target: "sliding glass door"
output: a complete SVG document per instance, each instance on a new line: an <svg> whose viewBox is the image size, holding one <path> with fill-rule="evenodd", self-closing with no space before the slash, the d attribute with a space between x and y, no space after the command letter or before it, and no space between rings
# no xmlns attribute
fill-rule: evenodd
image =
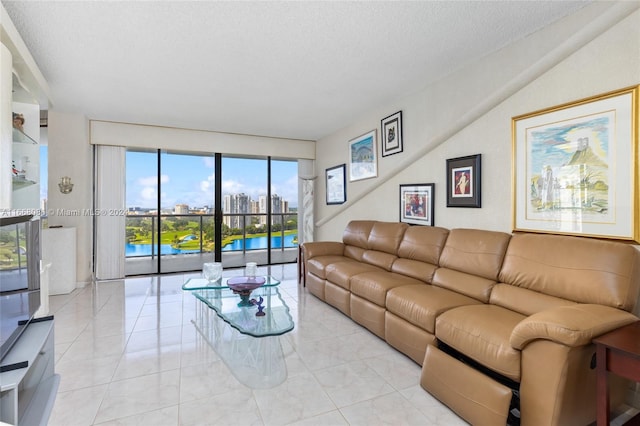
<svg viewBox="0 0 640 426"><path fill-rule="evenodd" d="M158 217L159 183L158 150L146 151L139 151L127 150L125 159L126 165L126 180L125 203L127 210L125 225L125 275L131 275L159 273Z"/></svg>
<svg viewBox="0 0 640 426"><path fill-rule="evenodd" d="M255 158L159 151L137 151L129 150L126 157L127 171L126 205L128 210L126 225L126 275L133 275L201 270L204 262L221 261L224 268L241 267L250 261L263 264L294 262L297 256L297 162Z"/></svg>
<svg viewBox="0 0 640 426"><path fill-rule="evenodd" d="M297 161L285 160L272 160L270 164L271 194L271 234L270 263L286 263L295 262L297 258L298 234L298 166Z"/></svg>
<svg viewBox="0 0 640 426"><path fill-rule="evenodd" d="M267 213L264 201L268 186L267 165L267 159L261 158L246 158L222 156L223 221L222 260L224 267L239 267L249 262L268 264L267 247Z"/></svg>
<svg viewBox="0 0 640 426"><path fill-rule="evenodd" d="M215 160L213 154L190 154L171 152L160 152L160 212L159 217L161 250L160 273L201 270L203 262L214 262L215 235L210 232L206 233L204 228L210 228L214 225L215 201Z"/></svg>

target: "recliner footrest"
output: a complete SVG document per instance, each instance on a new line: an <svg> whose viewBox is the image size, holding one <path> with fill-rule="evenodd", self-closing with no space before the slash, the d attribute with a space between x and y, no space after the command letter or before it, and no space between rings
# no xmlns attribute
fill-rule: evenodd
<svg viewBox="0 0 640 426"><path fill-rule="evenodd" d="M423 365L420 383L422 387L454 411L460 416L473 425L492 425L507 424L512 396L512 390L508 387L499 383L469 366L441 351L433 345L428 345Z"/></svg>

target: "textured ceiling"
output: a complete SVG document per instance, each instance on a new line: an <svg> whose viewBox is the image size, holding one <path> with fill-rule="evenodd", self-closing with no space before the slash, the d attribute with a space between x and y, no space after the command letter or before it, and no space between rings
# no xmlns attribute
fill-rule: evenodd
<svg viewBox="0 0 640 426"><path fill-rule="evenodd" d="M1 1L50 85L54 110L86 114L87 118L269 136L316 140L341 128L368 111L407 95L587 5L586 1L516 1L508 2L474 1L304 2L136 1L120 2L104 1Z"/></svg>

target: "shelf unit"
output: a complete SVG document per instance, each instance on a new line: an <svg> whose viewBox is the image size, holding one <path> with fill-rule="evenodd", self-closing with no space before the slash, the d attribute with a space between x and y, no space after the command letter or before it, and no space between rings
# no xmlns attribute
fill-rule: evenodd
<svg viewBox="0 0 640 426"><path fill-rule="evenodd" d="M12 190L14 191L34 185L39 182L30 178L39 175L39 171L34 170L39 167L39 145L37 141L22 131L14 127L12 130L13 137L12 152L12 167L19 170L20 175L13 174L12 179Z"/></svg>
<svg viewBox="0 0 640 426"><path fill-rule="evenodd" d="M40 205L40 146L38 142L40 138L39 133L39 107L34 99L20 84L20 79L13 73L13 93L12 106L13 114L20 114L23 118L22 128L16 127L14 121L12 129L11 159L12 163L12 207L37 209Z"/></svg>
<svg viewBox="0 0 640 426"><path fill-rule="evenodd" d="M54 405L57 391L60 381L60 376L54 372L54 321L53 316L36 320L28 326L14 346L2 361L3 366L28 362L26 367L0 373L0 423L31 426L40 425L46 425Z"/></svg>

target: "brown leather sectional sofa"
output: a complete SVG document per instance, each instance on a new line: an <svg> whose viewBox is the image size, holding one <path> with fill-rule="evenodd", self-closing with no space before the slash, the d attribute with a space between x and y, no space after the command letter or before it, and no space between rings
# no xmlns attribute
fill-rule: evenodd
<svg viewBox="0 0 640 426"><path fill-rule="evenodd" d="M632 314L640 286L640 254L629 244L578 237L525 233L512 234L474 229L448 229L375 221L351 221L344 232L342 242L309 242L302 245L303 279L309 292L346 314L422 366L420 385L472 424L583 425L595 421L595 349L591 339L639 319ZM628 383L611 377L612 408L623 399Z"/></svg>

